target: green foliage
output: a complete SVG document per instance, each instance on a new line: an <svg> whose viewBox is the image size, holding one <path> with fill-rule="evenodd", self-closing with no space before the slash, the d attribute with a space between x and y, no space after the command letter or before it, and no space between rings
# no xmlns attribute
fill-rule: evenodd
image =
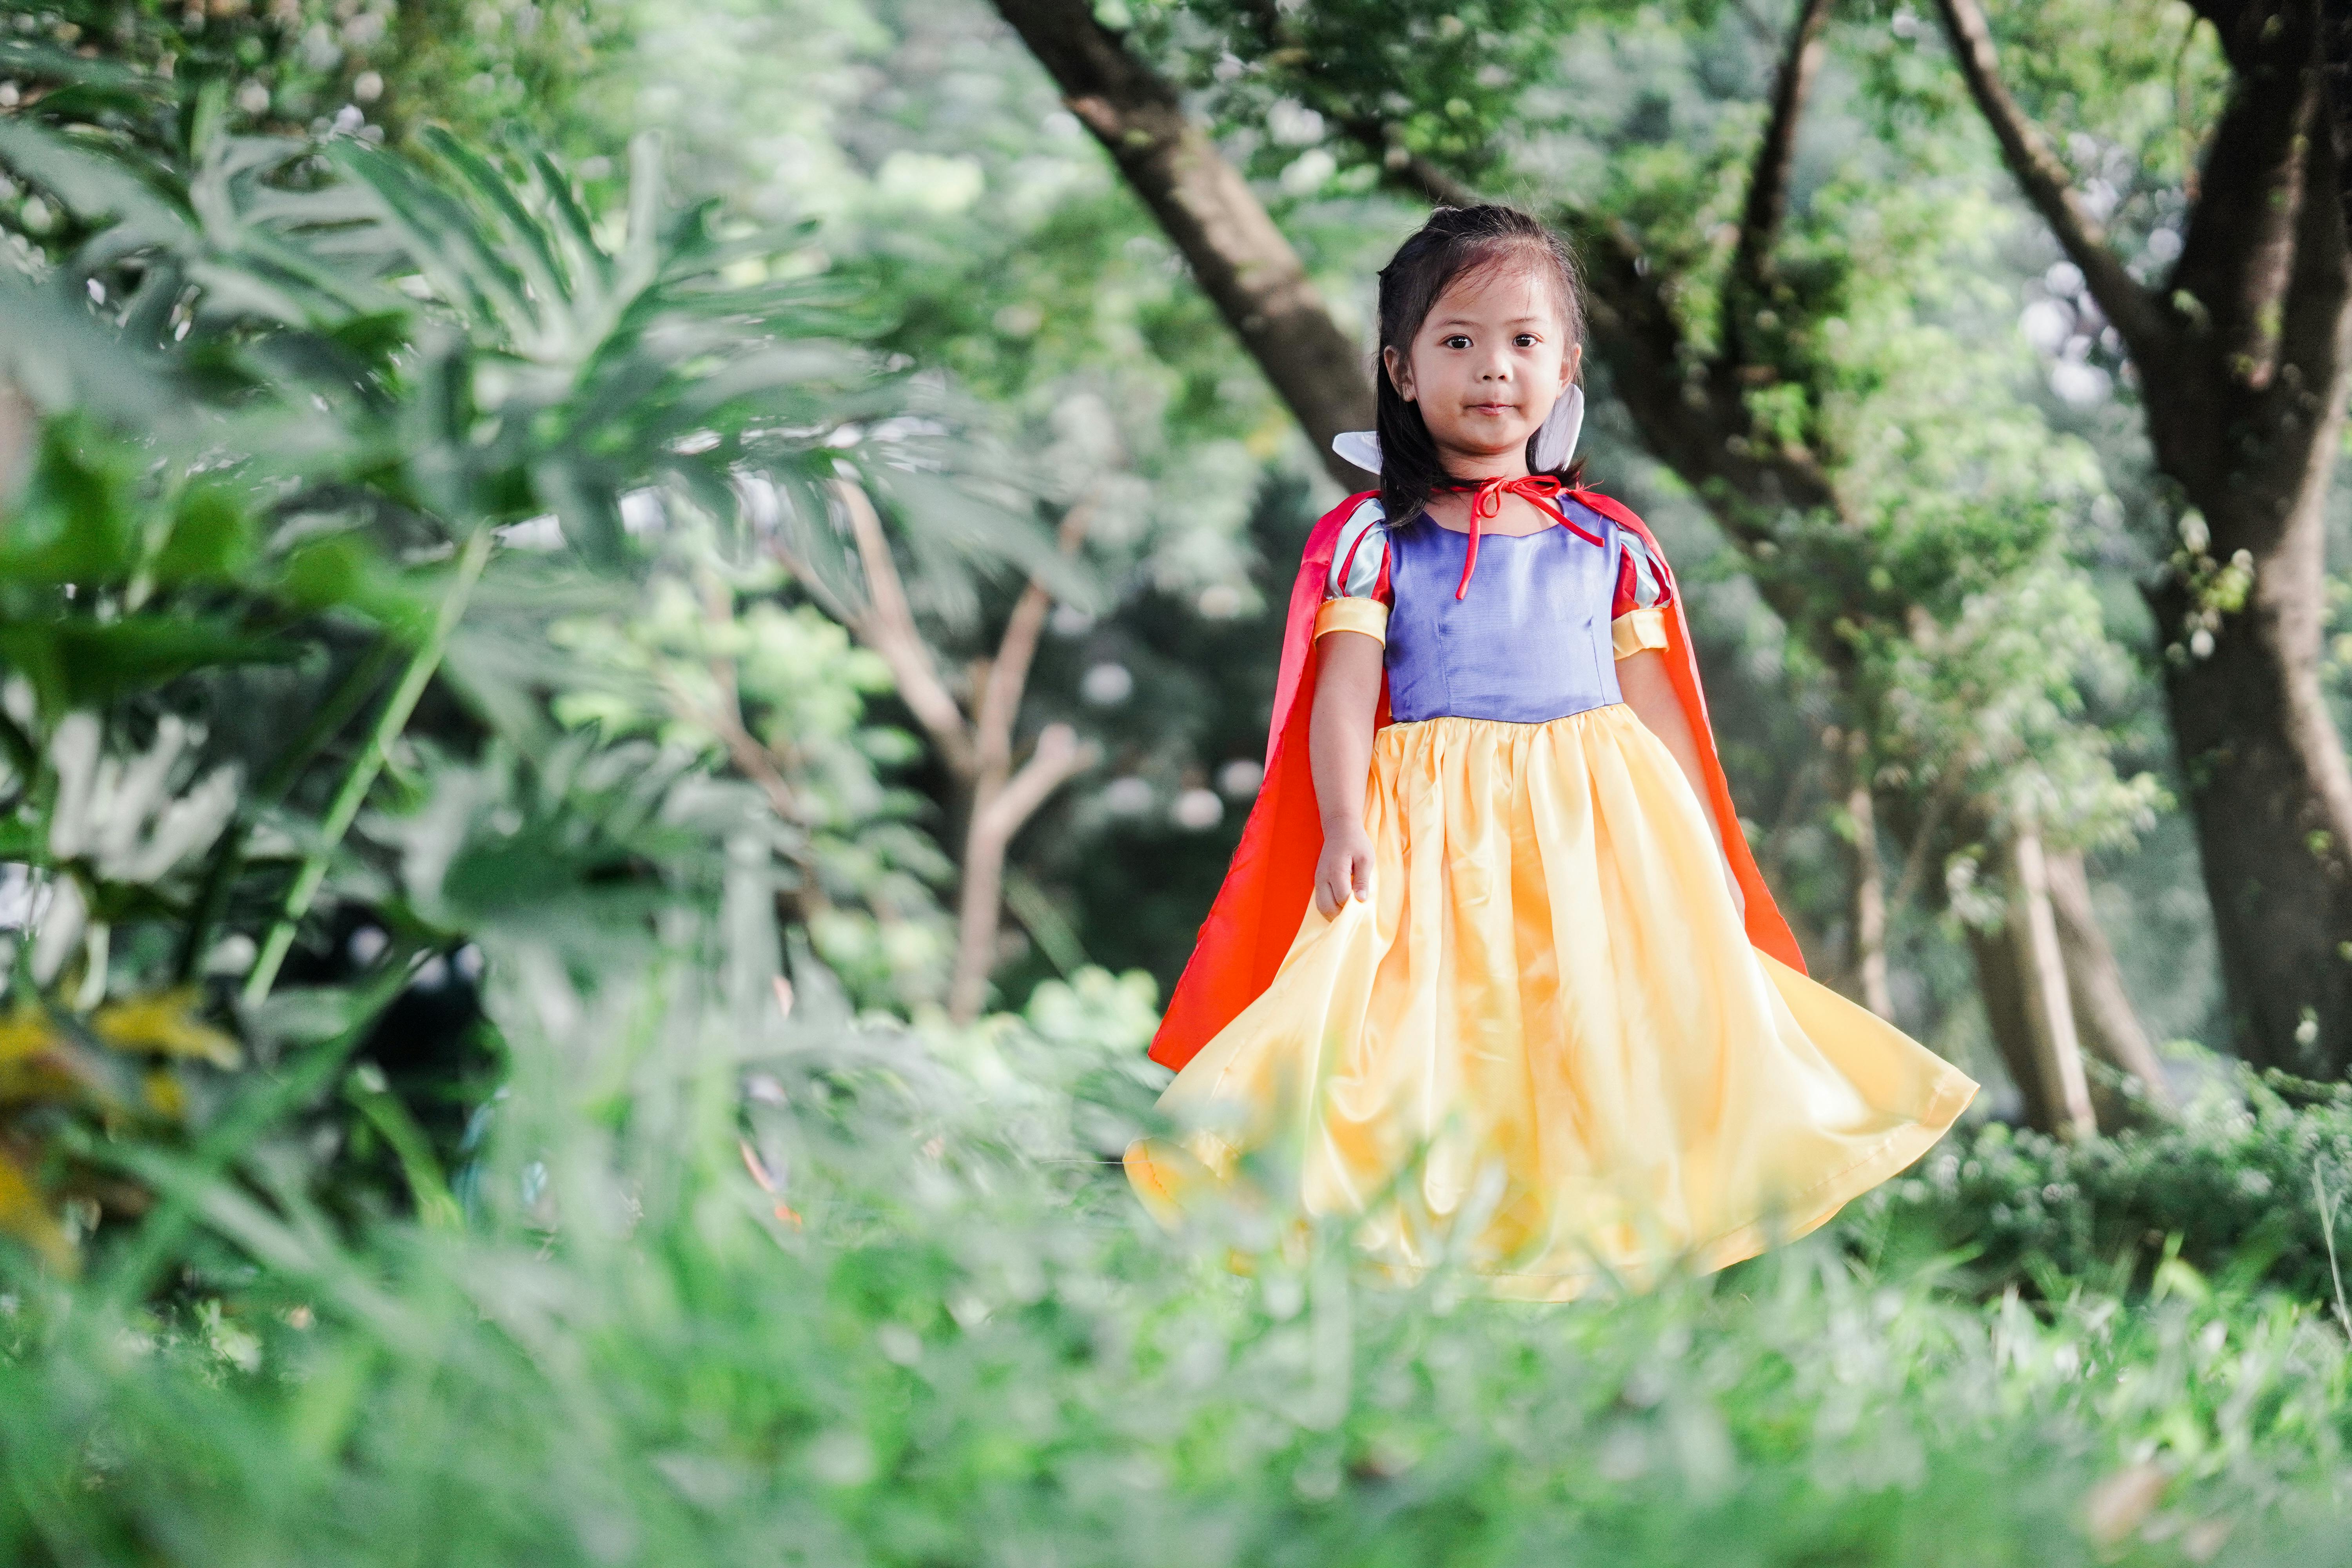
<svg viewBox="0 0 2352 1568"><path fill-rule="evenodd" d="M610 739L644 733L714 768L731 768L759 785L777 821L793 876L785 895L819 955L862 999L906 1007L937 997L943 985L953 941L936 890L952 879L953 867L926 830L929 803L885 776L919 760L921 747L905 730L868 721L868 701L891 688L886 665L811 603L782 604L774 595L788 579L772 562L733 572L707 535L673 530L639 599L551 624L548 640L563 656L550 672L556 721Z"/></svg>
<svg viewBox="0 0 2352 1568"><path fill-rule="evenodd" d="M516 1055L462 1231L398 1228L350 1253L293 1198L205 1203L205 1226L269 1265L263 1280L185 1316L152 1317L25 1278L0 1329L0 1393L12 1415L0 1458L0 1545L33 1563L131 1552L170 1563L247 1556L408 1562L426 1508L436 1552L456 1556L986 1564L1054 1558L1147 1563L1522 1562L1961 1563L2309 1563L2340 1526L2325 1498L2344 1460L2352 1357L2307 1306L2181 1289L2138 1310L2095 1293L1969 1306L1921 1275L1853 1273L1819 1239L1709 1281L1675 1281L1651 1296L1535 1310L1467 1299L1448 1279L1406 1293L1354 1281L1338 1233L1277 1246L1250 1215L1178 1239L1150 1231L1098 1152L1130 1131L1148 998L1099 973L964 1036L845 1024L812 972L788 1020L762 995L730 1004L721 976L740 959L710 921L677 911L673 949L577 982L528 933L491 941L492 1008Z"/></svg>
<svg viewBox="0 0 2352 1568"><path fill-rule="evenodd" d="M985 437L1051 521L1082 510L1087 594L1052 616L1024 700L1022 732L1061 720L1102 745L1108 763L1062 788L1013 847L1011 952L998 977L1008 999L1086 955L1174 977L1249 795L1214 790L1228 767L1264 754L1264 708L1280 630L1265 608L1286 598L1297 543L1328 487L1294 427L1160 231L1012 34L985 5L824 0L697 5L646 0L631 7L635 49L605 58L583 92L611 142L637 126L661 129L678 188L724 195L731 210L812 221L792 264L855 289L879 321L874 344L948 401L967 448ZM912 581L913 608L952 686L974 659L988 658L1018 584L1000 579L961 599ZM1305 237L1328 297L1352 310L1394 209L1360 204L1328 211ZM864 995L908 994L898 983L938 961L913 913L888 931L845 921L829 952L856 969ZM901 776L929 797L931 826L953 843L956 794L937 768ZM1204 792L1225 805L1213 826L1173 812ZM1088 673L1127 683L1124 698L1088 696ZM877 719L907 721L886 697Z"/></svg>
<svg viewBox="0 0 2352 1568"><path fill-rule="evenodd" d="M137 1195L108 1191L109 1184L94 1172L64 1168L47 1133L60 1121L104 1125L114 1137L170 1138L192 1121L211 1077L204 1068L234 1069L243 1062L237 1042L199 1016L203 997L190 988L98 1005L81 1017L28 997L18 1000L0 1028L0 1123L15 1134L0 1143L0 1235L26 1247L58 1275L71 1276L79 1265L79 1235L95 1229L106 1201L138 1203Z"/></svg>
<svg viewBox="0 0 2352 1568"><path fill-rule="evenodd" d="M2163 259L2138 249L2157 228L2179 223L2202 149L2203 130L2219 121L2230 77L2215 24L2184 0L2129 0L2124 5L2091 5L2062 0L2056 4L1997 4L1985 7L2000 46L2005 79L2039 122L2069 130L2054 141L2057 154L2078 180L2103 191L2115 201L2105 224L2145 277ZM1913 78L1908 93L1887 82L1889 105L1924 114L1937 102L1963 110L1955 75L1943 72L1933 89ZM1914 59L1935 46L1933 19L1922 16L1912 26L1893 26L1884 37L1886 58Z"/></svg>
<svg viewBox="0 0 2352 1568"><path fill-rule="evenodd" d="M1506 170L1503 144L1518 127L1528 86L1545 75L1562 36L1585 24L1638 23L1639 7L1612 0L1567 7L1509 0L1456 3L1268 5L1251 0L1212 0L1208 3L1137 6L1147 41L1181 53L1196 80L1216 84L1224 110L1259 117L1287 93L1293 113L1261 149L1259 173L1277 174L1318 137L1294 118L1298 108L1327 114L1346 104L1343 120L1368 121L1369 136L1339 141L1329 158L1360 166L1380 161L1387 148L1428 158L1473 184Z"/></svg>
<svg viewBox="0 0 2352 1568"><path fill-rule="evenodd" d="M418 162L346 138L320 144L239 136L201 103L191 158L164 163L76 129L0 120L0 158L88 230L48 276L6 286L0 357L29 442L0 459L10 499L0 522L0 658L5 658L7 842L24 911L7 968L37 1065L99 1059L61 1051L125 1007L208 1009L187 987L212 975L211 1016L268 1048L310 1048L326 1088L411 965L511 919L564 932L581 954L606 956L660 886L719 890L738 860L808 901L922 915L940 862L876 775L905 745L855 737L873 670L855 658L802 670L772 637L748 662L755 688L789 701L774 737L832 795L821 824L718 780L696 748L649 749L628 724L564 739L550 704L578 685L546 626L666 591L661 552L630 542L631 510L655 541L693 534L716 569L790 539L816 594L842 563L822 486L864 467L879 496L928 520L906 533L934 592L1008 554L1034 570L1058 560L1033 528L960 489L938 419L908 419L904 386L877 373L834 284L770 266L793 235L719 229L706 207L668 213L649 146L623 210L593 215L543 156L501 167L446 135ZM58 1206L94 1181L77 1131L116 1116L120 1094L90 1092L13 1101L2 1132L30 1152L9 1169L47 1193L8 1225L54 1250ZM334 971L333 943L357 910L387 925L315 1037L264 1008L285 961ZM261 1086L157 1093L156 1131L202 1137L218 1100L270 1101ZM418 1148L379 1094L350 1098L425 1197ZM497 542L517 526L570 543L561 557ZM753 605L752 628L810 627L805 610ZM243 1121L247 1139L309 1106L300 1097ZM106 1186L118 1216L144 1203L135 1179ZM814 721L830 714L840 742L824 755ZM771 566L754 587L771 598L789 586Z"/></svg>
<svg viewBox="0 0 2352 1568"><path fill-rule="evenodd" d="M174 6L150 0L37 0L11 10L12 35L0 35L0 77L45 118L101 125L153 147L186 150L188 88L211 83L238 129L278 132L408 132L430 118L480 135L527 110L559 121L592 51L622 37L609 8L583 0L484 0L467 5L441 0L229 0L224 4Z"/></svg>
<svg viewBox="0 0 2352 1568"><path fill-rule="evenodd" d="M2338 1207L2352 1187L2352 1090L2240 1068L2211 1082L2177 1122L2074 1144L1990 1123L1926 1158L1913 1173L1866 1197L1842 1222L1859 1238L1884 1230L1876 1246L1966 1253L1972 1279L1982 1289L2014 1281L2062 1295L2078 1281L2099 1281L2116 1290L2137 1287L2206 1292L2205 1275L2238 1289L2263 1280L2311 1302L2335 1303L2351 1285L2336 1253L2352 1249Z"/></svg>

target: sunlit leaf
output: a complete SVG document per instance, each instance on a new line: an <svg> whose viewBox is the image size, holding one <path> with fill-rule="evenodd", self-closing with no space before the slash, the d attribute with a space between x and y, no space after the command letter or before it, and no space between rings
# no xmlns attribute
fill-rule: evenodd
<svg viewBox="0 0 2352 1568"><path fill-rule="evenodd" d="M31 1248L51 1269L69 1277L78 1271L79 1258L69 1237L46 1205L30 1176L5 1147L0 1147L0 1237L9 1237Z"/></svg>
<svg viewBox="0 0 2352 1568"><path fill-rule="evenodd" d="M242 1053L235 1039L200 1017L205 998L196 987L184 987L108 1004L91 1016L91 1031L111 1047L123 1051L195 1058L228 1070L242 1064Z"/></svg>

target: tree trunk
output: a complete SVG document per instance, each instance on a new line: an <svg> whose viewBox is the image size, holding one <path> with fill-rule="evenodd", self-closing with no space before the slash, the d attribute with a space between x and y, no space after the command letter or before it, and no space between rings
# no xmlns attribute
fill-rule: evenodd
<svg viewBox="0 0 2352 1568"><path fill-rule="evenodd" d="M1887 912L1884 868L1879 851L1878 831L1866 737L1857 731L1843 738L1845 808L1853 835L1853 873L1851 881L1850 917L1853 942L1853 970L1857 996L1874 1015L1892 1021L1894 1015L1886 956Z"/></svg>
<svg viewBox="0 0 2352 1568"><path fill-rule="evenodd" d="M2347 224L2326 46L2315 0L2263 0L2199 8L2213 24L2234 79L2189 207L2180 258L2160 289L2144 289L2123 267L2065 171L2000 81L1990 32L1976 0L1940 0L1956 56L2013 173L2126 340L2137 372L2156 465L2184 501L2182 552L2148 598L2167 653L2164 689L2212 907L2238 1050L2253 1062L2332 1077L2352 1067L2352 775L2318 680L2323 603L2322 512L2342 423L2347 312Z"/></svg>
<svg viewBox="0 0 2352 1568"><path fill-rule="evenodd" d="M963 800L964 847L960 860L959 934L948 999L950 1016L959 1024L973 1021L985 1005L1001 923L1005 858L1019 829L1062 784L1100 761L1100 749L1061 721L1044 726L1026 759L1015 766L1014 732L1029 673L1053 598L1045 583L1033 578L1015 603L992 658L977 661L971 676L971 717L942 679L915 617L880 519L861 487L837 478L830 486L845 514L864 571L866 603L829 605L830 611L888 667L896 690L935 744ZM1063 553L1076 555L1089 526L1094 504L1087 499L1068 509L1056 533ZM780 546L777 554L804 584L822 581Z"/></svg>
<svg viewBox="0 0 2352 1568"><path fill-rule="evenodd" d="M2082 1058L2039 835L2029 829L2012 834L2003 854L2009 908L2002 926L1993 931L1969 928L1969 939L1992 1038L2020 1091L2026 1122L2037 1130L2071 1139L2095 1133L2097 1124Z"/></svg>
<svg viewBox="0 0 2352 1568"><path fill-rule="evenodd" d="M2006 924L1990 931L1969 924L1966 934L1990 1040L2019 1092L2021 1115L2026 1124L2042 1131L2054 1131L2055 1123L2037 1059L2026 1003L2022 972Z"/></svg>
<svg viewBox="0 0 2352 1568"><path fill-rule="evenodd" d="M2347 305L2352 290L2315 19L2309 5L2286 5L2259 30L2223 34L2239 80L2213 144L2175 286L2211 319L2194 317L2175 374L2146 388L2158 464L2200 512L2211 541L2148 595L2168 652L2164 684L2216 923L2238 1047L2248 1059L2312 1076L2341 1076L2352 1063L2352 774L2322 689L2318 668L2325 616L2324 512L2343 420ZM2234 567L2252 574L2240 608L2211 580ZM2261 207L2207 214L2232 189L2263 198ZM2231 257L2231 223L2247 256Z"/></svg>
<svg viewBox="0 0 2352 1568"><path fill-rule="evenodd" d="M1337 325L1294 250L1239 174L1185 112L1173 88L1129 53L1122 40L1097 23L1088 0L995 0L998 10L1059 86L1070 109L1094 133L1184 258L1201 285L1303 427L1325 465L1344 487L1358 488L1370 478L1329 451L1333 435L1371 426L1373 405L1368 349Z"/></svg>
<svg viewBox="0 0 2352 1568"><path fill-rule="evenodd" d="M2095 919L2084 858L2079 850L2046 852L2046 880L2078 1037L2086 1054L2119 1072L2138 1079L2145 1089L2145 1100L2129 1099L2096 1080L2092 1085L2092 1103L2101 1126L2113 1129L2147 1119L2149 1110L2169 1110L2177 1103L2155 1051L2129 998L2127 988L2106 936Z"/></svg>
<svg viewBox="0 0 2352 1568"><path fill-rule="evenodd" d="M2352 226L2352 5L2343 0L2327 0L2322 6L2322 47L2327 124L2338 171L2336 197L2348 228Z"/></svg>
<svg viewBox="0 0 2352 1568"><path fill-rule="evenodd" d="M2244 613L2225 617L2207 656L2168 659L2165 689L2214 915L2238 1050L2251 1061L2315 1077L2340 1077L2352 1061L2352 780L2318 678L2322 563L2317 485L2279 548L2253 558L2254 583ZM2175 636L2190 611L2189 592L2176 578L2150 595L2159 623ZM2325 422L2331 449L2337 420Z"/></svg>
<svg viewBox="0 0 2352 1568"><path fill-rule="evenodd" d="M1013 837L1064 781L1090 766L1097 752L1080 742L1071 725L1056 722L1042 730L1028 762L1017 772L982 777L975 789L961 870L957 956L948 998L949 1016L958 1023L969 1023L979 1016L986 1002L989 979L994 969L1003 900L1004 865Z"/></svg>
<svg viewBox="0 0 2352 1568"><path fill-rule="evenodd" d="M2057 1131L2067 1137L2087 1137L2097 1131L2075 1025L2071 993L2048 886L2046 862L2039 832L2028 827L2012 834L2010 857L2010 935L2016 951L2038 1073L2045 1087Z"/></svg>

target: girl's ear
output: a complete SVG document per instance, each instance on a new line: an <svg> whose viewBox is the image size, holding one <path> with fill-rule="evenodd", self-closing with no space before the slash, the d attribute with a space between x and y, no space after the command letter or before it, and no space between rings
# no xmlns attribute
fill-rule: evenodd
<svg viewBox="0 0 2352 1568"><path fill-rule="evenodd" d="M1564 393L1567 387L1575 383L1580 365L1582 348L1581 344L1572 344L1563 359L1560 390Z"/></svg>
<svg viewBox="0 0 2352 1568"><path fill-rule="evenodd" d="M1416 401L1409 357L1394 347L1382 347L1381 357L1383 367L1399 395L1406 402Z"/></svg>

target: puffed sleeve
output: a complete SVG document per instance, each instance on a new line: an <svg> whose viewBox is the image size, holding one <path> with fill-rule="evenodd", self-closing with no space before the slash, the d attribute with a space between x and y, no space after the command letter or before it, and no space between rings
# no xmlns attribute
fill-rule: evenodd
<svg viewBox="0 0 2352 1568"><path fill-rule="evenodd" d="M1664 618L1673 593L1664 563L1641 536L1629 529L1620 529L1620 567L1612 606L1612 632L1615 658L1623 658L1646 649L1664 649L1666 646Z"/></svg>
<svg viewBox="0 0 2352 1568"><path fill-rule="evenodd" d="M1331 631L1359 631L1384 643L1386 624L1393 599L1390 584L1388 531L1378 500L1369 500L1341 526L1323 602L1318 610L1313 633L1318 639Z"/></svg>

